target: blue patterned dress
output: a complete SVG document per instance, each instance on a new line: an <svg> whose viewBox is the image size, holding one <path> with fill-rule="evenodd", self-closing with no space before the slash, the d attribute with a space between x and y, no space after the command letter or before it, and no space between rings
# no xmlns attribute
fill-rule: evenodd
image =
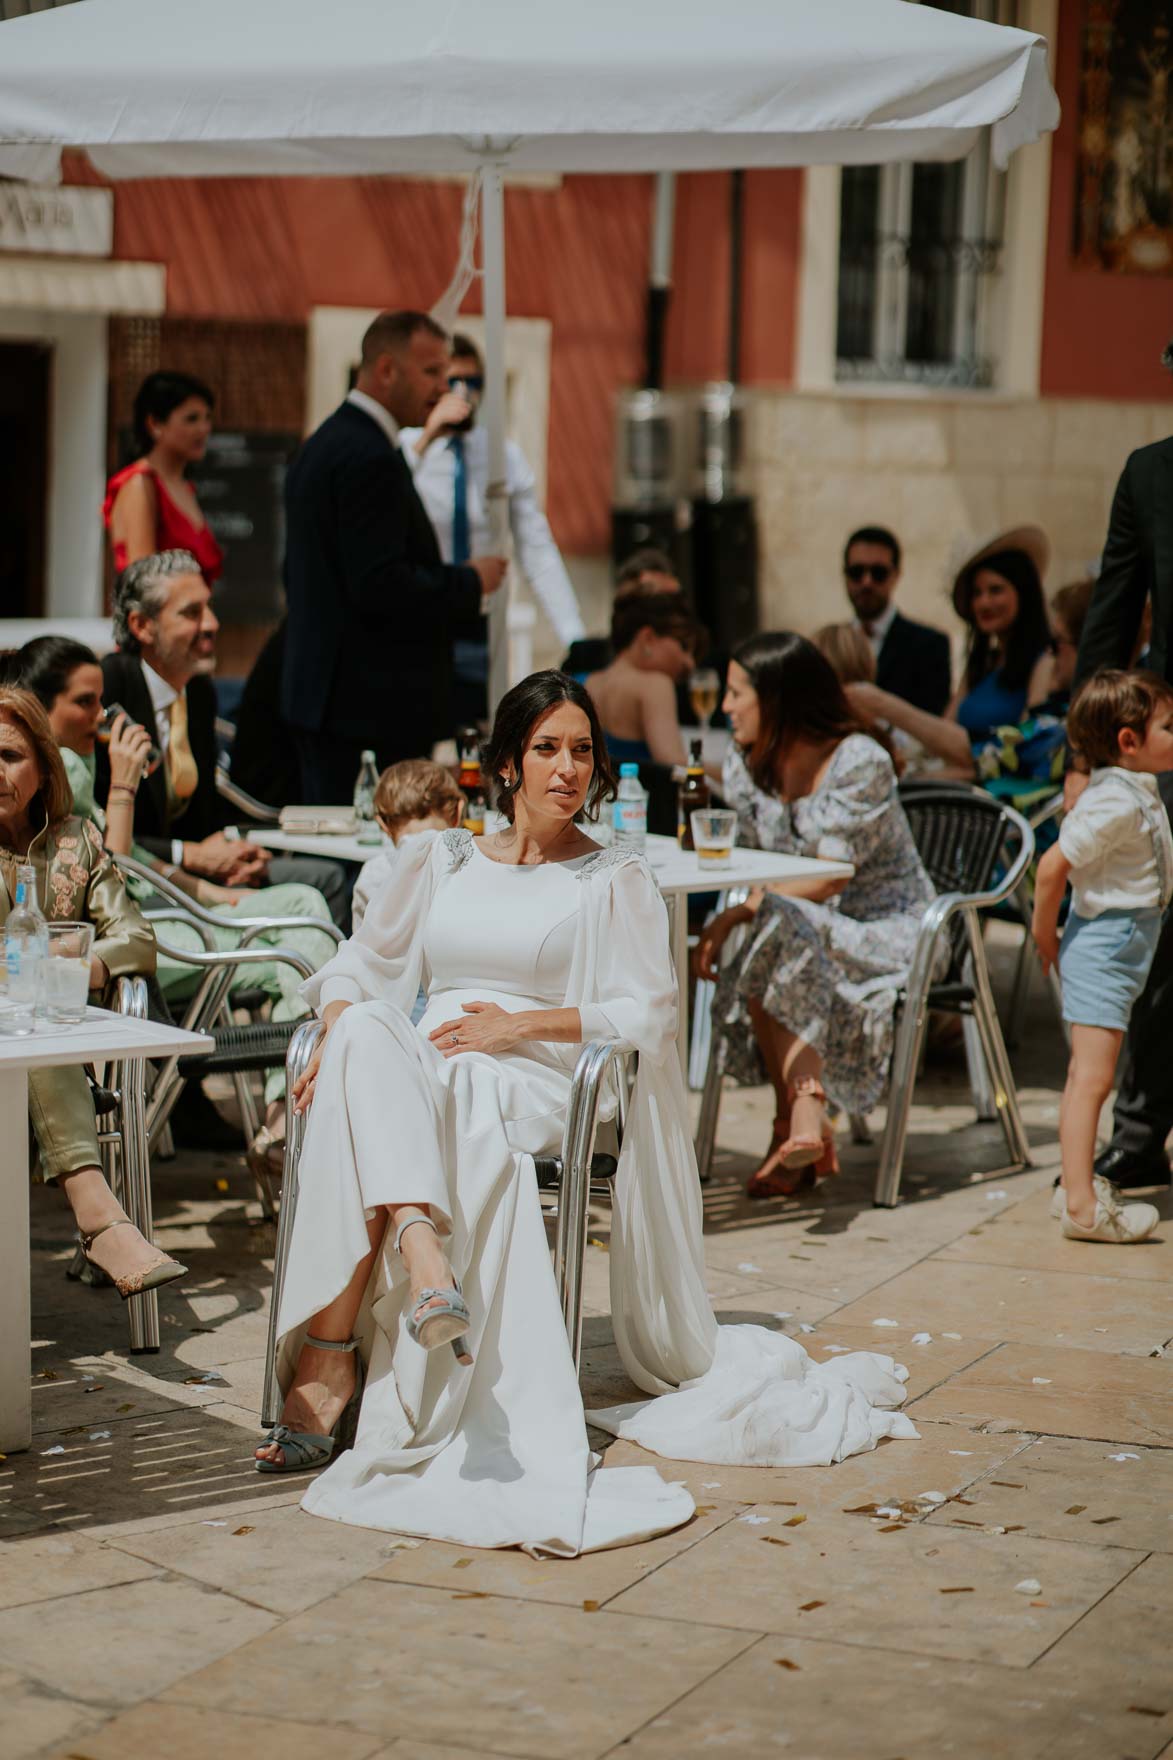
<svg viewBox="0 0 1173 1760"><path fill-rule="evenodd" d="M738 813L741 845L852 863L856 873L842 894L824 904L767 893L742 947L724 966L716 992L713 1021L725 1038L725 1070L741 1084L756 1085L768 1080L749 1018L748 1000L757 999L773 1017L820 1053L828 1094L850 1113L871 1111L886 1087L897 995L908 976L922 916L935 891L919 858L896 789L895 772L886 751L866 735L851 735L839 745L813 793L789 803L754 786L740 750L732 747L724 766L724 795Z"/></svg>

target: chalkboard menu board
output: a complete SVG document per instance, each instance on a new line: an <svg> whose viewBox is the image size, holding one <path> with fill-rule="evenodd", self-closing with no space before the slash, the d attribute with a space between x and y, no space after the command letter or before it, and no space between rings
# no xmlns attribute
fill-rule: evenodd
<svg viewBox="0 0 1173 1760"><path fill-rule="evenodd" d="M215 611L222 624L272 625L284 615L282 576L285 540L283 490L286 467L302 440L298 434L248 430L213 432L204 458L188 472L202 510L226 556L224 573L215 590ZM118 435L123 463L129 463L138 455L131 432Z"/></svg>
<svg viewBox="0 0 1173 1760"><path fill-rule="evenodd" d="M253 625L275 623L283 614L282 569L285 541L283 489L286 466L301 442L298 435L267 432L216 432L211 436L205 457L189 472L203 512L226 555L225 571L216 591L216 613L222 622Z"/></svg>

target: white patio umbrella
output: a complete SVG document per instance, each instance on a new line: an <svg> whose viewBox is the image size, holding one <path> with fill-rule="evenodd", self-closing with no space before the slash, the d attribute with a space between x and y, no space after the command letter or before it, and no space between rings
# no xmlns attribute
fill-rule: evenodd
<svg viewBox="0 0 1173 1760"><path fill-rule="evenodd" d="M287 174L480 173L488 426L495 539L505 547L503 177L508 171L625 172L939 159L963 157L988 127L997 162L1056 125L1059 116L1042 38L901 0L654 0L448 0L430 7L413 0L158 0L88 0L0 24L0 176L57 179L62 146L84 147L98 170L112 178ZM496 700L506 679L504 607L493 615L491 696Z"/></svg>

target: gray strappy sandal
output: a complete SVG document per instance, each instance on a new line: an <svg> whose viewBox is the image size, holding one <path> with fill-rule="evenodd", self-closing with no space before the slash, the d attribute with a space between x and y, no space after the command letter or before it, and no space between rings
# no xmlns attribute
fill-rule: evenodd
<svg viewBox="0 0 1173 1760"><path fill-rule="evenodd" d="M255 1459L256 1471L263 1473L281 1473L307 1471L326 1465L336 1452L341 1452L352 1444L356 1428L364 1381L362 1358L357 1356L355 1390L330 1434L295 1432L282 1422L274 1425L258 1446L277 1445L284 1451L282 1462ZM307 1334L304 1342L316 1349L339 1351L357 1351L358 1340L340 1341L321 1340Z"/></svg>
<svg viewBox="0 0 1173 1760"><path fill-rule="evenodd" d="M459 1282L454 1278L454 1287L445 1289L425 1288L416 1296L406 1323L409 1336L428 1351L450 1344L457 1362L464 1366L472 1365L473 1357L463 1341L471 1326L471 1313L463 1297ZM394 1250L399 1253L401 1240L406 1229L417 1223L425 1224L438 1234L436 1227L429 1217L420 1212L400 1224L395 1235Z"/></svg>

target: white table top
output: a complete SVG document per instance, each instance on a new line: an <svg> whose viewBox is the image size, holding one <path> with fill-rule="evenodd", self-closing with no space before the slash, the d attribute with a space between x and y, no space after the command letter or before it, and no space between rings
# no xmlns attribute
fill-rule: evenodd
<svg viewBox="0 0 1173 1760"><path fill-rule="evenodd" d="M735 849L728 867L701 870L696 853L680 851L674 838L649 834L646 852L661 891L668 895L693 892L711 892L733 887L816 875L823 878L844 877L854 872L850 865L755 849ZM342 860L364 862L378 852L379 845L360 844L355 837L292 833L266 827L249 835L267 847L308 855L322 855Z"/></svg>
<svg viewBox="0 0 1173 1760"><path fill-rule="evenodd" d="M815 859L764 850L734 848L728 866L702 868L696 853L681 850L674 839L664 836L648 835L647 856L660 889L667 896L683 893L710 892L783 880L815 877L827 879L849 877L854 871L850 864Z"/></svg>
<svg viewBox="0 0 1173 1760"><path fill-rule="evenodd" d="M168 1056L180 1051L190 1056L206 1054L213 1049L213 1038L167 1025L120 1015L97 1007L88 1007L85 1021L74 1026L40 1022L34 1034L21 1037L0 1034L0 1069L54 1067L129 1058Z"/></svg>

